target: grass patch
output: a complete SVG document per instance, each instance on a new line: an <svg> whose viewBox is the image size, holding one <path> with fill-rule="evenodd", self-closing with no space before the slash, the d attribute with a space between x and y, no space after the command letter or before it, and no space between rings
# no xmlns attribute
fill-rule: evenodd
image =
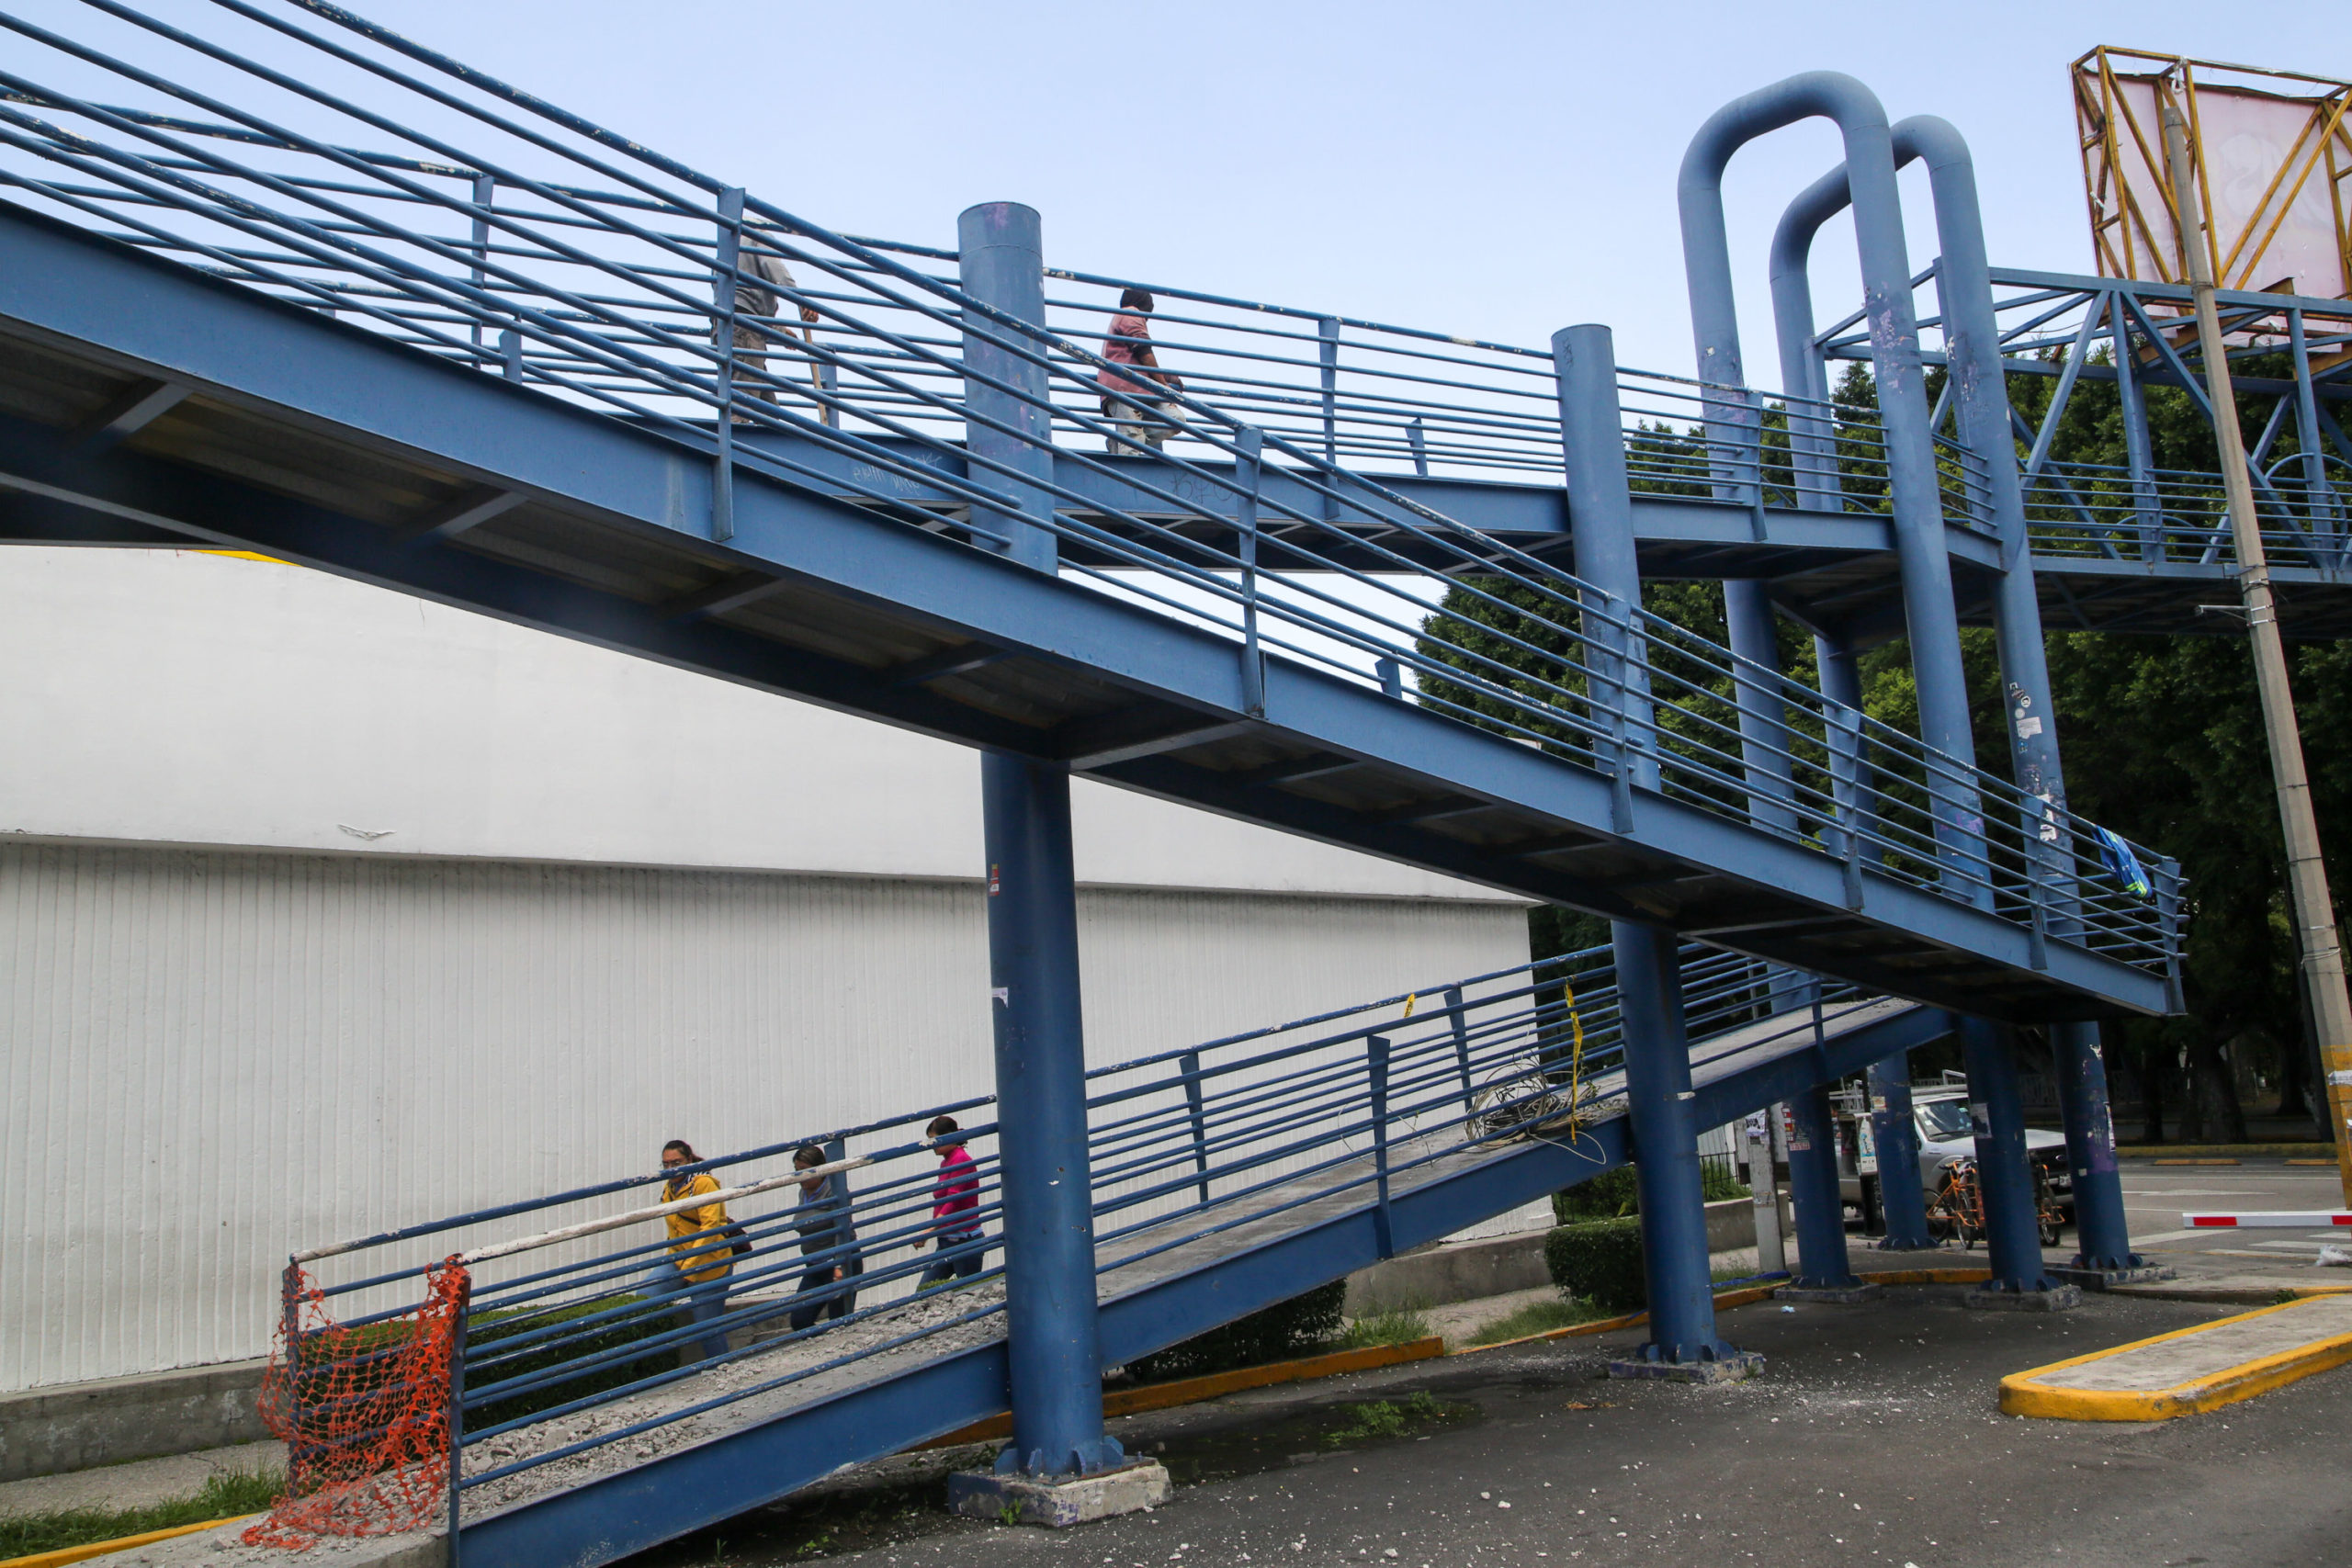
<svg viewBox="0 0 2352 1568"><path fill-rule="evenodd" d="M1382 1400L1355 1404L1345 1422L1326 1434L1322 1439L1325 1447L1344 1447L1356 1442L1404 1436L1416 1427L1446 1418L1449 1411L1428 1393L1419 1392L1402 1403Z"/></svg>
<svg viewBox="0 0 2352 1568"><path fill-rule="evenodd" d="M1405 1344L1430 1337L1431 1329L1419 1306L1406 1305L1385 1309L1351 1321L1332 1345L1337 1349L1357 1349Z"/></svg>
<svg viewBox="0 0 2352 1568"><path fill-rule="evenodd" d="M1603 1311L1586 1298L1577 1298L1532 1303L1478 1329L1467 1342L1473 1346L1489 1345L1620 1315Z"/></svg>
<svg viewBox="0 0 2352 1568"><path fill-rule="evenodd" d="M0 1516L0 1561L263 1511L272 1505L285 1486L282 1472L266 1471L254 1472L223 1472L208 1478L200 1489L189 1496L125 1510L77 1509Z"/></svg>

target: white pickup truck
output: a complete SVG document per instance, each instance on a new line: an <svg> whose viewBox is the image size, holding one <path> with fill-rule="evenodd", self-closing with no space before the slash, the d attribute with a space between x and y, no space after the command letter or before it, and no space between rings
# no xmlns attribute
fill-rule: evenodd
<svg viewBox="0 0 2352 1568"><path fill-rule="evenodd" d="M1948 1084L1932 1087L1914 1087L1913 1111L1919 1142L1919 1180L1931 1203L1942 1180L1944 1168L1952 1159L1973 1156L1974 1145L1965 1086ZM2047 1180L2052 1206L2070 1218L2075 1202L2064 1134L2029 1127L2026 1135L2030 1157ZM1861 1199L1860 1174L1878 1169L1868 1117L1855 1117L1850 1133L1840 1138L1841 1190L1859 1213Z"/></svg>

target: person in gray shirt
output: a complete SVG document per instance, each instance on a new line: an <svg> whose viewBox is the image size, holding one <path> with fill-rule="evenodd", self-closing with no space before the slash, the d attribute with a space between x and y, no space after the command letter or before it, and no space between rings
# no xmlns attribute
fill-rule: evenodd
<svg viewBox="0 0 2352 1568"><path fill-rule="evenodd" d="M771 228L746 229L740 252L738 276L735 284L733 341L738 365L755 367L761 375L738 382L738 394L776 403L775 387L766 379L774 326L764 332L743 318L775 318L783 301L775 289L797 289L797 281L782 253L783 234ZM820 319L816 310L805 302L797 307L803 338L813 343L813 324ZM738 414L733 423L749 423Z"/></svg>
<svg viewBox="0 0 2352 1568"><path fill-rule="evenodd" d="M790 1320L794 1331L808 1329L820 1319L840 1319L854 1309L854 1288L848 1282L862 1272L851 1208L840 1171L802 1177L792 1219L804 1258L813 1260L801 1278L797 1292L808 1301L793 1309ZM793 1162L797 1169L808 1172L827 1164L825 1151L813 1144L797 1149Z"/></svg>

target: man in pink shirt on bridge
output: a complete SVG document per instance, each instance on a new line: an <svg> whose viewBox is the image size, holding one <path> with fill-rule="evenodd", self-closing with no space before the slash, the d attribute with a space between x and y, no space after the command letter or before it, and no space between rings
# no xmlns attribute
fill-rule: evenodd
<svg viewBox="0 0 2352 1568"><path fill-rule="evenodd" d="M1157 451L1166 441L1178 412L1178 405L1153 398L1159 389L1182 390L1182 378L1159 368L1147 319L1156 307L1153 296L1146 289L1128 287L1121 295L1120 312L1112 318L1102 356L1113 364L1136 367L1141 381L1106 370L1097 379L1104 393L1101 400L1105 418L1114 422L1121 438L1109 441L1110 455L1143 455L1144 446ZM1141 409L1108 395L1115 392L1149 400ZM1161 415L1167 423L1148 417L1152 412Z"/></svg>

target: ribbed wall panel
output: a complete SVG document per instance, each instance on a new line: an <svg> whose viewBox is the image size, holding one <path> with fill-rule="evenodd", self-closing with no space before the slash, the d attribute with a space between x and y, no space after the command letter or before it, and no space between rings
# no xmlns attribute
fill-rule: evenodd
<svg viewBox="0 0 2352 1568"><path fill-rule="evenodd" d="M989 1077L984 914L978 883L22 844L0 849L0 1391L252 1357L266 1350L279 1268L288 1250L650 1168L663 1138L684 1135L707 1153L738 1148L986 1090ZM1516 905L1095 889L1080 896L1090 1055L1113 1061L1525 959L1524 915Z"/></svg>

